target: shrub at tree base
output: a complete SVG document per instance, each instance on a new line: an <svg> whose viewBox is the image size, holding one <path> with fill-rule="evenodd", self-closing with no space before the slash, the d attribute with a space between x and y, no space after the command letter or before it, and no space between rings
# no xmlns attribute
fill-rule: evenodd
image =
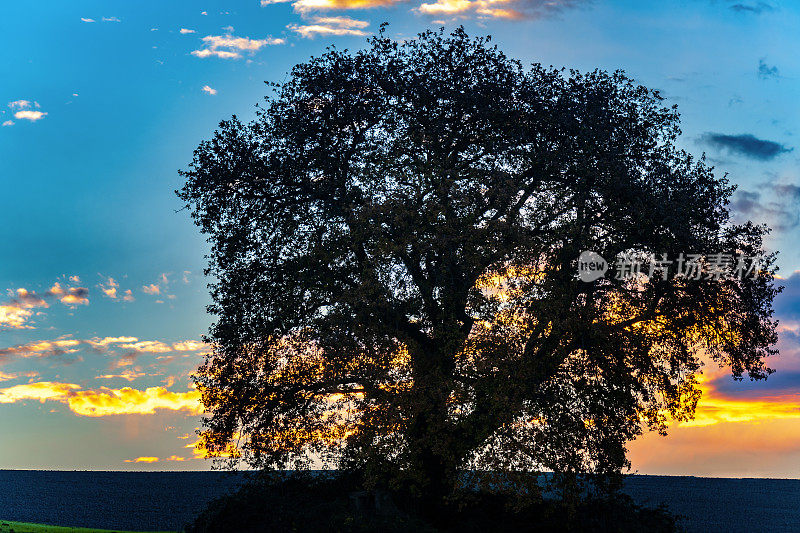
<svg viewBox="0 0 800 533"><path fill-rule="evenodd" d="M650 509L637 506L627 497L588 499L571 506L560 500L540 500L519 505L514 495L464 490L456 493L447 508L445 526L435 527L424 519L406 495L379 491L363 491L353 477L343 476L319 479L303 476L271 481L256 481L242 487L239 491L216 500L186 529L186 533L245 532L436 532L539 531L670 532L679 531L676 519L663 509Z"/></svg>

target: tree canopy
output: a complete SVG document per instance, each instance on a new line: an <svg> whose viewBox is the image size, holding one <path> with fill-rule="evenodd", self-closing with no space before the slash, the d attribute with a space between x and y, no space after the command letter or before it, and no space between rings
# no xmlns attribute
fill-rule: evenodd
<svg viewBox="0 0 800 533"><path fill-rule="evenodd" d="M195 377L208 413L202 435L207 449L265 469L321 464L360 471L372 482L400 484L428 497L446 497L464 470L616 474L627 466L626 444L648 428L664 432L670 419L691 419L700 394L697 378L703 360L728 366L735 377L766 378L765 358L775 352L776 323L772 318L774 255L767 255L756 275L740 279L697 279L672 275L619 279L609 274L589 283L576 279L576 259L586 249L610 259L622 254L763 254L764 226L732 223L727 205L734 188L703 161L678 148L679 114L654 91L635 83L622 72L580 72L523 64L507 57L486 38L471 38L461 28L450 34L429 31L400 43L380 33L362 51L331 50L295 67L249 124L232 117L196 150L180 195L212 246L208 261L215 322L208 337L213 349Z"/></svg>

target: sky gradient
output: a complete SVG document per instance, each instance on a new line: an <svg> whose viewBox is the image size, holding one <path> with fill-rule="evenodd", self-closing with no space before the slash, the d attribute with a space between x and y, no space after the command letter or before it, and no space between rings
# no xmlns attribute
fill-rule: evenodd
<svg viewBox="0 0 800 533"><path fill-rule="evenodd" d="M768 247L778 251L785 292L777 299L781 353L768 363L778 371L764 383L734 382L727 371L707 366L702 377L703 395L695 421L674 426L667 438L651 434L630 445L634 470L641 473L722 476L800 477L800 251L800 186L796 130L800 117L800 58L797 54L800 5L786 1L668 0L664 2L545 0L249 0L237 2L159 2L83 1L40 4L12 3L3 6L0 72L0 310L0 468L67 469L207 469L210 465L193 448L201 410L190 376L206 349L200 339L212 320L204 311L209 302L203 270L206 245L173 193L196 145L211 136L217 123L235 113L247 121L268 91L264 81L282 81L292 66L331 47L356 49L387 20L389 35L400 40L428 28L465 26L470 35L487 34L509 55L524 61L584 70L622 69L678 106L682 116L682 146L699 157L702 153L739 188L731 205L736 219L766 222L774 228Z"/></svg>

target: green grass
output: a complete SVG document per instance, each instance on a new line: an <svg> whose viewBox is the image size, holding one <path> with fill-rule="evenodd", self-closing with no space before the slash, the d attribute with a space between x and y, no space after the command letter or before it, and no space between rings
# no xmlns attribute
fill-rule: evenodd
<svg viewBox="0 0 800 533"><path fill-rule="evenodd" d="M29 523L8 521L0 520L0 533L93 533L147 533L145 532L131 532L119 530L96 529L88 528L68 527ZM177 533L175 532L152 532L155 533Z"/></svg>

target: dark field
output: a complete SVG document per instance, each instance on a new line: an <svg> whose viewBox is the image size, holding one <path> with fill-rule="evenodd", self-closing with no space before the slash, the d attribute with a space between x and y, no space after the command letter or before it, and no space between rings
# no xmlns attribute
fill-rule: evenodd
<svg viewBox="0 0 800 533"><path fill-rule="evenodd" d="M179 530L201 510L210 499L227 491L241 483L243 476L217 472L158 472L154 473L104 472L0 471L0 519L110 529L147 530ZM685 517L683 524L691 532L749 532L753 531L788 532L800 531L800 480L729 479L657 476L631 476L626 483L626 491L639 503L650 505L666 504L672 511Z"/></svg>
<svg viewBox="0 0 800 533"><path fill-rule="evenodd" d="M209 501L241 483L243 476L220 472L84 472L50 471L13 471L1 470L0 475L0 519L4 520L109 529L136 530L179 530L205 507Z"/></svg>

